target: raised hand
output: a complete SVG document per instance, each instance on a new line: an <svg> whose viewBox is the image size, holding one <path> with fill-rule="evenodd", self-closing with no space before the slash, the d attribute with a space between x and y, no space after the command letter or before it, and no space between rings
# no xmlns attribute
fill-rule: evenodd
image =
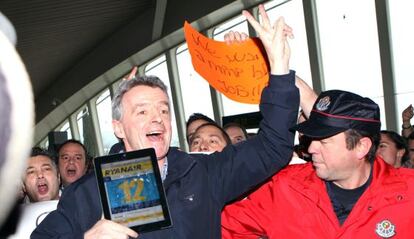
<svg viewBox="0 0 414 239"><path fill-rule="evenodd" d="M403 120L402 126L402 130L401 135L406 138L408 138L413 131L413 128L410 121L413 118L414 114L414 110L412 105L410 104L407 108L403 110L402 115L402 122Z"/></svg>
<svg viewBox="0 0 414 239"><path fill-rule="evenodd" d="M135 66L131 69L131 71L127 76L126 74L123 78L123 80L130 80L134 78L135 78L136 74L137 74L138 68L139 67Z"/></svg>
<svg viewBox="0 0 414 239"><path fill-rule="evenodd" d="M285 22L283 17L280 17L272 26L263 5L259 5L259 12L262 17L263 23L261 24L257 21L254 18L248 11L241 12L256 31L266 51L270 66L271 70L271 74L280 75L289 73L290 48L288 43L287 38L293 38L292 29Z"/></svg>
<svg viewBox="0 0 414 239"><path fill-rule="evenodd" d="M402 117L403 123L407 123L405 124L409 125L411 119L413 118L414 114L413 110L413 106L410 104L402 113Z"/></svg>
<svg viewBox="0 0 414 239"><path fill-rule="evenodd" d="M246 17L250 24L254 27L258 34L266 51L271 69L271 74L279 74L280 75L289 73L290 48L288 43L287 38L293 38L292 28L285 24L284 19L280 18L275 22L274 26L270 26L270 21L262 5L259 6L259 11L263 19L263 24L258 23L249 12L243 10L243 15ZM300 105L307 117L309 117L313 105L317 98L317 94L312 89L306 82L297 76L296 77L296 85L300 91ZM225 34L224 39L227 44L241 43L248 39L248 34L231 31Z"/></svg>
<svg viewBox="0 0 414 239"><path fill-rule="evenodd" d="M242 33L235 31L231 31L227 33L226 33L224 37L224 41L229 45L235 43L241 43L248 39L249 37L246 33L240 32Z"/></svg>

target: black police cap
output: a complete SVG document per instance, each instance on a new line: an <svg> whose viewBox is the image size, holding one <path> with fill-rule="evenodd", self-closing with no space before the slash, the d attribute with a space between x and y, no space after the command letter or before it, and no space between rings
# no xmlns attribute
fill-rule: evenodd
<svg viewBox="0 0 414 239"><path fill-rule="evenodd" d="M379 133L381 127L379 106L369 98L362 97L354 93L338 90L329 90L321 93L314 104L308 120L297 125L292 129L296 130L309 137L316 138L324 138L332 136L350 129L362 130L372 134Z"/></svg>

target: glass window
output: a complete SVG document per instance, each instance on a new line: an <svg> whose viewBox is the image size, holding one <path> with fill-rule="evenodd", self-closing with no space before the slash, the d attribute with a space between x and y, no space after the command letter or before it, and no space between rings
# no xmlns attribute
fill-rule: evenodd
<svg viewBox="0 0 414 239"><path fill-rule="evenodd" d="M192 113L201 113L213 119L214 119L210 90L208 82L201 77L194 69L192 65L191 58L188 49L187 44L184 44L178 48L176 53L178 69L180 78L180 83L184 105L185 117L186 121ZM193 100L196 98L198 100Z"/></svg>
<svg viewBox="0 0 414 239"><path fill-rule="evenodd" d="M102 140L103 144L104 154L108 154L109 151L112 145L118 142L118 140L114 134L112 126L112 121L111 100L110 93L109 89L107 89L98 97L96 101L96 105L99 123Z"/></svg>
<svg viewBox="0 0 414 239"><path fill-rule="evenodd" d="M412 13L414 10L414 2L406 0L404 1L388 1L389 6L390 24L392 40L393 63L394 69L395 85L397 105L397 113L399 129L401 130L402 118L402 111L409 105L414 103L414 85L412 79L412 66L413 66L411 58L414 54L414 38L413 34L406 34L410 31L407 27L407 24L412 21ZM411 124L414 124L413 120Z"/></svg>
<svg viewBox="0 0 414 239"><path fill-rule="evenodd" d="M85 114L87 114L87 108L85 107L81 110L80 110L76 117L79 130L80 140L83 144L84 140L84 132L83 134L84 127L83 125L84 123L82 119L84 118Z"/></svg>
<svg viewBox="0 0 414 239"><path fill-rule="evenodd" d="M213 39L220 41L224 41L224 35L231 30L241 32L248 33L248 24L243 15L232 19L216 27L213 32ZM250 112L254 112L259 110L258 105L241 103L231 100L222 94L223 112L224 116L233 115Z"/></svg>
<svg viewBox="0 0 414 239"><path fill-rule="evenodd" d="M411 13L414 11L414 2L406 0L407 1L388 1L390 17L390 24L392 39L393 55L394 67L395 71L394 71L396 82L396 93L414 93L414 85L412 82L412 57L414 54L414 34L407 34L407 31L411 31L407 27L408 23L413 21Z"/></svg>
<svg viewBox="0 0 414 239"><path fill-rule="evenodd" d="M248 24L244 16L240 15L216 27L215 28L213 32L213 38L218 41L224 41L224 35L231 30L241 32L248 33Z"/></svg>
<svg viewBox="0 0 414 239"><path fill-rule="evenodd" d="M317 11L323 64L326 90L333 89L347 90L374 99L382 107L380 111L384 112L383 95L382 81L377 28L376 20L375 1L365 1L349 0L335 1L317 0ZM385 118L383 118L382 124L385 125Z"/></svg>
<svg viewBox="0 0 414 239"><path fill-rule="evenodd" d="M67 119L60 127L56 128L56 131L67 132L67 135L68 139L72 139L72 135L69 122Z"/></svg>
<svg viewBox="0 0 414 239"><path fill-rule="evenodd" d="M172 98L168 72L165 55L163 55L148 64L145 68L145 74L148 75L154 75L161 79L167 87L168 89L169 98L171 103L172 130L172 134L171 145L174 146L179 146L179 142L176 123L175 114L173 106L174 103Z"/></svg>
<svg viewBox="0 0 414 239"><path fill-rule="evenodd" d="M287 24L293 28L294 39L289 40L289 44L292 50L291 51L290 68L295 70L297 75L300 77L312 87L312 82L309 59L307 39L305 23L303 9L302 1L288 1L274 0L264 5L270 20L273 24L280 16L284 17Z"/></svg>
<svg viewBox="0 0 414 239"><path fill-rule="evenodd" d="M44 149L48 149L49 144L48 137L45 137L45 138L41 140L39 144L37 146L42 148Z"/></svg>

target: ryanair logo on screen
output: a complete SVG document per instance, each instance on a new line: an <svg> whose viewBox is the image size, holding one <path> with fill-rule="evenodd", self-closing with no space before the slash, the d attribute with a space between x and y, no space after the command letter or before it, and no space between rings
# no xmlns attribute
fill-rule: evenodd
<svg viewBox="0 0 414 239"><path fill-rule="evenodd" d="M139 172L151 170L152 166L151 162L149 161L144 161L144 162L129 164L124 165L116 167L105 169L101 170L103 171L103 176L105 177L118 175L136 173L134 172Z"/></svg>
<svg viewBox="0 0 414 239"><path fill-rule="evenodd" d="M390 238L394 236L396 234L395 229L395 225L394 225L388 220L384 220L382 221L376 225L376 233L383 238Z"/></svg>

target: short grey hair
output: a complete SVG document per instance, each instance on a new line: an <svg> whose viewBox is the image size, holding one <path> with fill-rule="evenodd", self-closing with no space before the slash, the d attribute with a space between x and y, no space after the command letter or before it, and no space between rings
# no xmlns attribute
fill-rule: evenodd
<svg viewBox="0 0 414 239"><path fill-rule="evenodd" d="M137 86L146 86L154 88L158 88L160 89L168 96L167 86L164 84L162 80L155 76L136 76L132 79L128 80L124 80L120 83L118 88L114 95L113 99L112 100L112 118L115 120L120 120L122 117L122 99L125 93L126 93L131 89Z"/></svg>

